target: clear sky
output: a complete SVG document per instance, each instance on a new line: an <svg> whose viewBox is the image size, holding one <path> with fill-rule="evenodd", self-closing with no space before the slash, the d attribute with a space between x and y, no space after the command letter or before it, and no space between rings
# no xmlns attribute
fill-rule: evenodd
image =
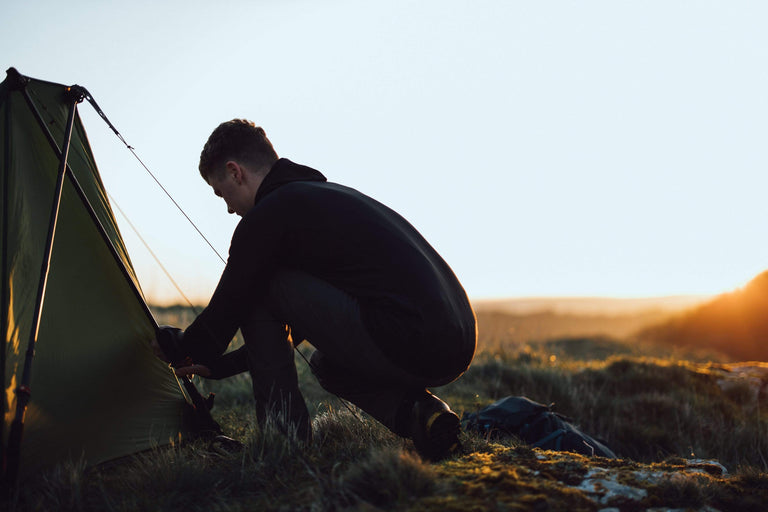
<svg viewBox="0 0 768 512"><path fill-rule="evenodd" d="M768 266L765 195L768 188L768 3L731 1L555 1L545 2L428 0L346 1L130 1L5 1L0 7L0 64L32 77L87 87L120 132L224 257L237 220L197 174L198 153L213 128L221 121L244 116L263 126L281 156L318 168L331 180L353 186L398 210L424 234L454 269L472 298L526 296L645 296L718 293L735 289ZM133 157L85 103L79 107L108 190L184 290L194 300L206 301L224 266L175 209ZM116 215L149 299L176 300L178 295L120 215Z"/></svg>

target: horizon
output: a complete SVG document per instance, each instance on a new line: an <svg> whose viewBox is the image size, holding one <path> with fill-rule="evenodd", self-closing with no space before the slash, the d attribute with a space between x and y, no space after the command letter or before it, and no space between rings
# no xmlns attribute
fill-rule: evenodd
<svg viewBox="0 0 768 512"><path fill-rule="evenodd" d="M682 295L647 297L552 296L548 297L538 296L518 297L470 298L469 300L476 312L487 311L499 311L517 314L529 314L543 312L552 312L558 314L633 314L650 311L660 311L675 312L693 308L714 299L722 294L714 295ZM206 301L187 303L182 300L163 302L154 301L150 299L148 303L151 307L162 308L205 308Z"/></svg>

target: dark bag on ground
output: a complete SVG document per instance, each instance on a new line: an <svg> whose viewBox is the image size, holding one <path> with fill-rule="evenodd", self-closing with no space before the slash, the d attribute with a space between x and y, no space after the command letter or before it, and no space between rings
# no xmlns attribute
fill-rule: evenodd
<svg viewBox="0 0 768 512"><path fill-rule="evenodd" d="M465 430L478 432L491 438L500 438L514 436L533 446L548 450L569 451L591 456L597 456L609 458L616 458L615 454L603 443L581 431L571 423L571 419L552 411L550 407L533 401L525 397L510 396L499 400L475 413L463 413L462 424Z"/></svg>

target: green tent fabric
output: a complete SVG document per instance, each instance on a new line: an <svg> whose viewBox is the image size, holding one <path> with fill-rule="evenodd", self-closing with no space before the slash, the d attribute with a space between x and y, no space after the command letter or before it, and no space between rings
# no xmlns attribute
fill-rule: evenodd
<svg viewBox="0 0 768 512"><path fill-rule="evenodd" d="M19 473L21 477L69 458L96 464L187 437L194 431L189 400L170 368L154 357L148 343L154 335L155 324L147 308L112 211L80 118L75 115L67 163L86 200L79 193L71 176L64 180L37 341L31 368L31 398L26 413L20 452ZM19 76L11 69L0 87L0 209L1 263L0 328L5 336L0 372L2 379L2 460L9 454L9 432L16 413L17 389L22 381L37 296L60 159L28 102L33 103L57 146L62 149L70 107L65 99L68 90L66 86ZM26 82L19 89L18 80Z"/></svg>

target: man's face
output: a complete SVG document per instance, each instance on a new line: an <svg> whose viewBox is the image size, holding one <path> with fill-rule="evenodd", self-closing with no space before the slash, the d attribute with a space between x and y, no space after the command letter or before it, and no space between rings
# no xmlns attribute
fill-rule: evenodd
<svg viewBox="0 0 768 512"><path fill-rule="evenodd" d="M212 188L214 193L225 200L229 214L235 213L242 217L253 205L254 198L242 181L238 181L237 177L227 170L224 172L209 176L208 183Z"/></svg>

